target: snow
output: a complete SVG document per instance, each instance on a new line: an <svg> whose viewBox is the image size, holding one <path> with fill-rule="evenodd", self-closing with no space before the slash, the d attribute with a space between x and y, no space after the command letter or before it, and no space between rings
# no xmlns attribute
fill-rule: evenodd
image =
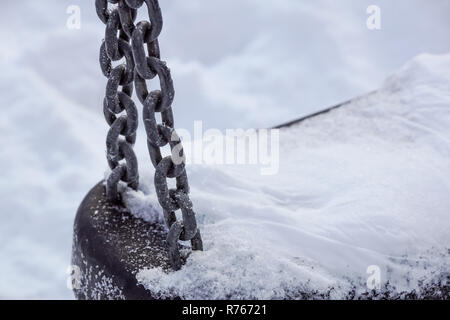
<svg viewBox="0 0 450 320"><path fill-rule="evenodd" d="M382 31L370 31L365 27L366 7L374 1L307 1L285 0L270 2L251 0L228 1L160 0L166 23L160 41L163 55L171 68L176 90L174 109L177 127L190 129L194 120L203 120L205 128L269 127L365 93L377 88L385 77L409 59L422 52L438 54L450 52L448 39L449 19L449 2L445 0L426 1L420 0L377 1L382 9ZM0 164L3 172L0 181L0 201L2 205L0 220L0 298L25 299L71 299L74 295L66 286L70 261L73 219L78 206L89 189L102 179L106 166L104 145L107 128L101 110L106 81L102 75L97 61L99 46L105 28L97 19L92 1L70 0L48 0L43 3L31 0L17 1L4 1L0 15L0 34L4 40L0 46L0 103L3 115L0 119ZM218 208L210 198L206 203L211 206L200 205L205 185L213 190L220 187L207 180L209 176L216 178L223 190L242 198L238 191L247 186L250 197L258 181L248 182L242 168L230 168L236 175L222 169L191 165L189 169L194 204L200 214L208 212L203 223L212 223ZM332 190L327 181L319 186L302 186L306 196L298 195L300 191L291 194L281 179L286 179L287 173L280 173L280 182L264 186L276 191L270 198L273 206L284 206L290 211L288 199L301 199L305 207L319 207L331 199ZM82 24L80 30L68 30L66 9L70 5L80 5ZM141 122L136 149L143 170L149 164ZM228 216L241 205L248 209L249 204L223 199L229 209ZM157 205L156 199L142 195L141 214L146 215L146 202ZM143 173L143 189L151 180L151 172ZM197 178L193 173L200 169L209 175ZM319 191L323 192L319 198L308 197ZM432 143L440 146L443 142L435 137ZM226 182L241 188L229 190ZM422 68L419 72L430 72L436 68ZM255 208L249 208L249 214L256 215ZM433 101L432 95L419 97ZM302 179L313 179L311 172ZM217 220L225 213L217 211Z"/></svg>
<svg viewBox="0 0 450 320"><path fill-rule="evenodd" d="M331 298L344 298L354 284L360 290L365 288L368 266L380 267L382 285L388 283L400 291L419 290L420 281L428 282L449 270L450 226L450 161L450 54L441 56L420 55L389 78L381 89L331 112L311 119L293 127L282 129L280 136L280 171L276 175L264 176L253 166L189 165L189 173L193 199L204 241L205 252L192 252L186 264L180 271L167 274L159 268L141 270L137 277L144 285L164 298L176 294L184 298L199 299L251 298L274 299L295 295L296 291L311 293L315 290L326 293L331 287ZM146 170L141 183L148 194L148 201L142 191L127 193L128 198L155 205L151 174ZM135 207L142 218L142 207L129 204L133 212Z"/></svg>

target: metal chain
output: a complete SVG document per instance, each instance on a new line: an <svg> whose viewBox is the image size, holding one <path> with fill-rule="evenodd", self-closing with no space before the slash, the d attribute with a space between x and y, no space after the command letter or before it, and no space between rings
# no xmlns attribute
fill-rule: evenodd
<svg viewBox="0 0 450 320"><path fill-rule="evenodd" d="M185 166L185 158L181 141L174 128L172 105L175 93L170 71L165 62L161 61L158 40L163 24L161 10L157 0L96 0L97 15L106 25L105 40L100 49L100 63L103 73L109 78L104 105L105 118L111 126L107 140L108 163L113 171L107 180L107 191L108 199L117 199L117 185L120 180L127 182L130 187L137 188L138 184L137 162L132 147L136 139L137 121L137 110L131 99L132 91L131 83L134 81L137 96L143 106L143 118L147 135L147 143L151 161L155 169L154 183L158 199L163 210L165 219L169 229L167 240L169 258L172 266L176 271L182 267L178 241L191 241L192 250L203 250L202 240L197 225L192 203L189 197L189 186ZM145 1L150 21L144 21L134 24L138 9L142 7ZM146 80L153 79L159 77L160 90L148 92ZM171 155L163 158L161 150L166 145L170 145ZM111 62L124 58L126 63L111 69ZM168 178L176 179L176 189L168 189ZM157 124L155 113L161 113L162 124ZM178 209L182 212L182 221L178 221L175 213ZM118 6L112 10L108 10L108 2ZM115 116L125 110L127 115ZM120 139L118 135L123 135L126 139ZM118 163L125 158L125 164ZM146 55L144 46L146 46L148 55ZM117 90L122 85L121 91ZM119 38L116 32L120 32Z"/></svg>
<svg viewBox="0 0 450 320"><path fill-rule="evenodd" d="M101 46L99 59L102 72L108 79L105 97L103 103L103 110L105 118L110 127L106 138L107 160L112 171L106 181L106 193L109 201L120 201L120 197L116 187L120 181L126 182L132 189L137 189L139 177L137 160L133 148L136 138L136 131L138 127L138 113L135 105L131 98L133 91L134 69L134 61L130 44L130 38L126 33L120 19L121 12L126 11L130 14L131 21L136 18L136 11L125 7L120 0L108 0L118 5L117 9L109 10L107 0L96 0L96 7L98 16L106 26L105 37ZM112 62L120 60L125 57L125 63L112 68Z"/></svg>

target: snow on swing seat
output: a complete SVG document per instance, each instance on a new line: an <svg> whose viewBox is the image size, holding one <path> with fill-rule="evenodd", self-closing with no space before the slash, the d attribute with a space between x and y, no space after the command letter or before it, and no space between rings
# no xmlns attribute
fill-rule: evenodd
<svg viewBox="0 0 450 320"><path fill-rule="evenodd" d="M216 299L382 298L448 298L449 292L446 284L449 269L450 224L450 55L421 55L411 61L386 81L382 88L330 111L280 128L279 167L275 175L262 175L258 165L188 164L191 189L191 195L204 242L204 252L192 252L181 270L173 273L163 265L141 264L133 272L134 280L155 298ZM134 218L154 226L162 223L162 213L158 206L153 184L153 170L141 167L141 185L139 191L125 190L124 199ZM366 285L378 271L375 289Z"/></svg>

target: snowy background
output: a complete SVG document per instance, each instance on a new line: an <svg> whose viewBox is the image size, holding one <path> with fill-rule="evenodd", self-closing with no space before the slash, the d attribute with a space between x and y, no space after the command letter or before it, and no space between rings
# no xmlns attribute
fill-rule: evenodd
<svg viewBox="0 0 450 320"><path fill-rule="evenodd" d="M230 128L269 127L355 97L383 86L384 79L420 53L442 54L450 52L450 4L447 0L359 1L308 1L292 0L268 1L246 0L233 1L161 0L165 24L160 40L162 55L172 69L176 91L174 107L177 127L191 129L194 120L203 120L205 127ZM71 236L74 214L85 193L102 177L106 167L104 156L104 141L107 127L102 116L101 107L106 81L102 75L97 60L99 46L105 29L96 16L93 1L5 1L0 12L0 31L3 41L0 47L0 101L4 114L0 121L0 162L2 169L0 192L2 211L0 227L0 298L73 298L72 292L66 288L66 270L70 261ZM371 31L366 28L366 7L371 4L380 5L382 12L382 31ZM81 6L82 25L80 30L68 30L66 8L73 4ZM412 69L408 77L422 77L428 68L443 68L447 63L433 63L430 67L425 58L424 68ZM141 133L136 146L144 164L147 160L144 140ZM450 138L438 130L435 139L426 143L442 143ZM448 175L449 168L440 163L438 176ZM442 77L425 77L441 84L449 79ZM197 206L207 207L200 194ZM438 231L430 243L435 243L442 234ZM445 212L447 203L441 201L439 208ZM197 180L194 173L191 184L194 188ZM428 91L427 99L433 99L433 92ZM432 210L424 205L422 213Z"/></svg>

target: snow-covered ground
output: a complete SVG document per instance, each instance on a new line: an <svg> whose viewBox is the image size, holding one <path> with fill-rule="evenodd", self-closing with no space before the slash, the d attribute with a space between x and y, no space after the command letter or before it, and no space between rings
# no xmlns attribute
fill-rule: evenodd
<svg viewBox="0 0 450 320"><path fill-rule="evenodd" d="M384 78L414 56L423 52L439 54L450 52L448 37L450 4L447 0L357 1L309 1L283 0L271 2L252 0L227 1L161 0L166 24L161 39L162 52L172 70L176 89L174 109L177 126L190 129L194 120L203 120L205 128L265 127L275 125L378 88ZM0 298L73 298L72 292L66 288L66 272L70 259L72 224L76 209L84 195L103 175L106 168L104 141L107 127L102 117L101 107L106 81L101 74L97 59L99 44L104 33L104 26L98 21L91 1L72 0L22 1L3 2L0 14L0 34L4 40L0 46L0 103L4 116L0 118L0 164L2 168L0 183ZM445 188L439 184L447 172L443 166L435 165L442 159L420 149L420 155L430 157L429 162L415 164L420 170L428 163L432 169L421 176L410 174L408 164L390 167L387 159L376 154L366 166L349 162L341 148L352 142L344 136L351 126L346 116L340 127L306 124L297 130L306 136L298 140L292 139L289 132L282 132L282 153L298 156L298 166L284 162L278 178L271 176L268 184L240 168L222 168L190 166L192 194L205 231L211 233L223 223L225 232L229 227L223 215L235 216L235 208L248 208L249 216L264 212L270 216L273 210L252 208L251 200L241 203L242 188L248 188L248 197L263 207L281 210L285 226L290 216L281 209L298 210L298 218L311 228L292 237L292 243L308 241L307 233L326 238L323 228L314 228L328 211L323 208L347 201L346 196L338 197L351 187L363 194L371 185L388 184L389 180L378 180L371 166L386 164L385 176L405 182L414 177L419 180L393 193L375 194L383 188L373 189L372 201L379 199L379 204L395 197L410 195L412 199L396 204L395 209L406 202L413 212L412 218L425 212L433 199L437 202L433 208L445 210L446 201L434 198L444 194ZM436 83L449 83L426 74L439 71L448 75L450 70L443 65L412 68L408 79L430 81L411 88L413 94L405 96L391 108L399 111L406 100L425 106L419 115L436 116L436 123L446 120L443 108L436 108L435 103L449 94L441 90L421 95L422 87L434 88ZM382 31L371 31L366 28L366 7L374 2L382 8ZM417 130L434 130L425 144L446 151L445 133L431 124L421 123ZM82 26L80 30L67 30L66 25L68 5L81 6ZM235 198L221 197L222 208L210 205L213 198L203 191L212 192L222 188ZM142 130L135 146L144 170L148 162ZM397 142L399 151L409 144L381 128L378 136ZM308 153L328 170L322 174L308 169ZM406 118L400 113L397 120L407 128L423 120ZM215 254L213 239L204 234L209 250L202 257ZM379 104L375 98L396 97L379 93L368 98L368 103ZM290 177L293 171L300 184L294 193ZM143 173L143 186L149 184L151 172ZM319 134L328 139L328 144L319 143ZM419 187L423 188L420 196L413 196ZM333 128L337 130L328 136L324 133ZM365 156L368 152L360 151L355 156ZM333 122L333 118L323 116L324 121ZM362 142L365 134L355 134ZM336 156L334 166L327 161ZM288 147L289 143L295 146L292 152ZM372 130L365 135L376 136ZM308 210L320 212L313 216ZM246 237L243 246L244 261Z"/></svg>
<svg viewBox="0 0 450 320"><path fill-rule="evenodd" d="M332 298L344 298L355 285L359 292L366 290L367 268L379 268L382 288L387 284L399 291L419 291L420 285L435 281L445 281L450 269L450 55L442 56L422 55L406 64L403 69L389 78L380 90L324 115L318 116L293 127L282 129L280 137L280 169L278 175L262 176L257 167L206 165L189 167L193 198L204 240L205 252L193 252L181 271L167 274L160 269L143 269L138 275L139 281L161 296L176 294L186 298L200 299L251 298L266 299L296 297L296 290L310 295L316 290L322 293L330 292ZM142 189L149 193L147 197L140 191L127 193L132 210L142 217L142 208L156 203L151 174L147 172L142 181ZM154 219L154 211L150 210L149 220Z"/></svg>

